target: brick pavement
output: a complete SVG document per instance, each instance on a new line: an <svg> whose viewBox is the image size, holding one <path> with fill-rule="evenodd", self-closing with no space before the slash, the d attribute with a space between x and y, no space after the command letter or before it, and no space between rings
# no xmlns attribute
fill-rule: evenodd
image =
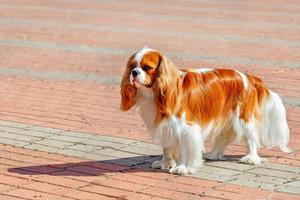
<svg viewBox="0 0 300 200"><path fill-rule="evenodd" d="M231 199L242 198L251 199L255 198L292 199L298 198L299 188L300 166L280 164L276 163L276 159L271 159L271 162L258 166L254 166L237 163L233 158L231 162L208 162L197 174L187 177L182 177L168 174L164 172L150 169L148 165L155 160L159 159L160 149L157 145L136 140L113 137L48 128L32 125L1 121L1 142L9 146L0 145L1 150L0 159L1 163L0 176L0 193L6 197L32 199L30 198L45 199L103 199L115 197L129 199L165 199L191 199L214 198ZM239 155L244 152L235 152L229 155ZM250 190L254 192L249 194Z"/></svg>
<svg viewBox="0 0 300 200"><path fill-rule="evenodd" d="M150 1L54 0L0 0L0 105L0 199L110 199L114 198L137 199L300 199L300 91L299 87L300 71L300 3L294 0L246 1L189 0L185 1ZM166 53L180 66L197 67L205 66L234 68L255 74L263 78L270 87L281 94L287 107L289 124L291 128L291 140L290 145L294 152L290 154L284 154L277 149L261 150L261 154L269 158L269 162L259 166L243 165L236 162L236 158L244 154L246 150L243 145L230 145L226 153L232 161L220 162L207 162L196 175L183 177L171 175L161 171L148 169L150 162L157 159L162 152L150 139L143 124L136 111L121 113L118 109L119 99L119 82L129 55L145 45L156 48ZM206 143L208 149L211 143Z"/></svg>

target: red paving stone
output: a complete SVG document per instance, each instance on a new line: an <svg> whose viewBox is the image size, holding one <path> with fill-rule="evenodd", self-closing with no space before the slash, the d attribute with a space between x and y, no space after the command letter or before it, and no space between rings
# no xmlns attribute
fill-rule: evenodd
<svg viewBox="0 0 300 200"><path fill-rule="evenodd" d="M0 0L0 71L3 67L14 69L14 73L0 72L0 105L0 120L3 120L73 131L141 140L152 142L136 110L121 114L118 108L120 99L118 84L106 83L104 77L110 76L119 80L124 70L127 58L131 53L145 45L159 49L170 56L180 67L198 67L205 66L233 68L258 75L267 82L270 88L287 98L288 119L291 130L291 140L290 145L294 152L290 154L284 154L277 149L261 150L261 154L268 157L271 162L300 167L300 109L299 104L300 50L299 18L300 6L299 1L291 0L287 1L277 0L268 1L256 0L250 2L238 1L225 2L219 1L137 1L133 0L125 1L115 0L111 1L25 0ZM8 146L0 145L0 199L109 199L117 197L128 199L299 199L296 195L262 190L188 177L178 177L166 173L132 169L125 166L90 161ZM229 155L243 155L246 151L245 146L231 145L225 153ZM83 80L67 77L70 73L74 76L85 74L97 75L102 82L87 79ZM51 76L51 70L63 74L64 79ZM45 79L37 76L41 74L46 74ZM84 52L84 46L91 51Z"/></svg>
<svg viewBox="0 0 300 200"><path fill-rule="evenodd" d="M242 43L229 42L211 41L204 40L202 43L203 47L199 50L197 50L198 44L193 42L194 39L190 38L181 38L182 43L174 45L174 39L179 39L171 37L168 40L163 37L158 38L155 34L147 37L147 40L152 41L158 40L150 45L155 46L162 45L166 47L172 47L171 49L167 48L162 49L167 52L171 50L178 51L185 48L185 43L190 43L188 50L185 50L186 53L197 53L207 55L238 57L252 59L267 59L285 61L300 61L299 55L293 53L300 47L281 47L278 51L278 45L268 45L268 48L265 48L265 44L249 44L246 46ZM111 39L106 38L107 33L86 30L70 29L65 28L63 32L56 32L56 28L45 28L43 27L39 28L31 27L30 30L27 26L20 28L19 26L15 27L10 25L4 28L5 32L0 33L0 38L21 39L24 35L28 35L28 40L35 41L45 41L53 43L74 44L79 44L91 46L115 47L120 48L130 46L131 41L126 40L126 36L122 33L110 33ZM143 36L146 33L136 33L136 40L137 44L141 43L145 40ZM130 47L138 49L139 45ZM239 50L243 47L243 51ZM226 44L226 49L223 48ZM116 45L111 46L112 43ZM47 33L53 33L50 35Z"/></svg>

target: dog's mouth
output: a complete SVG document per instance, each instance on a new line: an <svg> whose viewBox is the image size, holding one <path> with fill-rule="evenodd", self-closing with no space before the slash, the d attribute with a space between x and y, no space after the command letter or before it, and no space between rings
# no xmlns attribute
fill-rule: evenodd
<svg viewBox="0 0 300 200"><path fill-rule="evenodd" d="M138 81L134 79L132 82L132 85L137 88L143 87L143 85Z"/></svg>
<svg viewBox="0 0 300 200"><path fill-rule="evenodd" d="M131 83L135 88L140 89L151 89L152 88L152 84L151 83L149 84L143 84L141 83L137 80L132 80Z"/></svg>

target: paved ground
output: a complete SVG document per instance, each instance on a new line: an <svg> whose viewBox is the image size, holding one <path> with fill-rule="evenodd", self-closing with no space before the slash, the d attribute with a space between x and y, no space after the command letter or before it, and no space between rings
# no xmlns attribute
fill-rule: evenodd
<svg viewBox="0 0 300 200"><path fill-rule="evenodd" d="M0 199L115 199L300 199L300 13L300 3L296 0L245 1L239 0L230 1L206 0L127 1L115 0L0 0L0 111ZM141 120L135 111L121 113L118 109L120 99L119 92L119 83L128 56L145 45L152 47L164 52L180 66L187 67L211 66L216 67L229 67L252 73L263 78L270 87L282 95L288 111L288 118L291 131L290 147L295 151L290 154L284 154L277 149L261 150L260 154L269 158L269 162L257 167L238 163L236 159L246 152L244 145L231 145L226 152L231 161L223 162L206 162L204 167L194 176L174 176L163 171L149 170L149 163L160 158L161 150L150 139Z"/></svg>

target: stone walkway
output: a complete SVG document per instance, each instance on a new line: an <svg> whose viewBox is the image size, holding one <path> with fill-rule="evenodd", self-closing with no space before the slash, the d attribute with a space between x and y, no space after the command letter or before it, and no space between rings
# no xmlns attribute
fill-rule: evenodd
<svg viewBox="0 0 300 200"><path fill-rule="evenodd" d="M82 158L94 161L89 163L97 163L101 169L101 164L115 164L123 167L116 170L125 174L133 170L138 170L146 172L151 171L155 174L155 170L150 170L150 164L154 161L160 159L161 150L158 145L143 142L136 140L105 136L94 134L75 132L24 124L0 121L1 139L1 143L25 148L72 157ZM272 158L270 162L257 166L241 164L237 162L233 155L237 156L240 154L232 153L231 161L206 162L205 166L202 167L198 173L191 176L194 178L209 180L230 185L232 184L241 186L252 187L273 191L277 191L295 194L300 194L299 186L300 178L300 167L287 165L283 164L279 164ZM22 167L9 168L8 171L23 174L30 174L34 172L41 174L48 174L53 168L53 172L60 172L65 170L65 165L75 166L79 168L86 166L86 163L50 164L44 165L34 165ZM80 171L88 174L92 172L88 169ZM99 175L106 174L105 171L101 171ZM109 168L107 168L107 174L111 173ZM3 153L4 158L6 153Z"/></svg>
<svg viewBox="0 0 300 200"><path fill-rule="evenodd" d="M189 199L300 199L300 18L300 3L294 0L284 1L278 0L266 1L254 0L250 2L243 1L191 0L166 1L76 0L0 0L0 179L0 199L78 199ZM161 148L152 142L136 110L125 113L119 111L119 84L128 56L145 45L152 47L164 52L181 67L228 67L255 74L265 80L271 89L281 94L288 111L288 119L291 130L290 146L294 151L289 154L280 152L277 148L260 150L260 155L268 158L269 162L256 166L241 164L236 161L246 153L246 146L233 144L225 151L228 161L206 162L197 174L190 176L179 176L171 175L164 171L149 169L150 163L161 158ZM205 147L210 148L211 144L207 142Z"/></svg>

